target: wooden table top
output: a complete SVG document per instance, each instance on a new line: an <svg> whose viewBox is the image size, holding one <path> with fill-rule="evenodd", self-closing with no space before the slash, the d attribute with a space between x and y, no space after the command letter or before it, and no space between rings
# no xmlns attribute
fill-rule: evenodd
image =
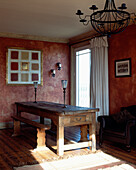
<svg viewBox="0 0 136 170"><path fill-rule="evenodd" d="M37 101L37 103L31 102L16 102L15 104L19 106L19 105L25 107L26 109L26 107L38 109L45 111L49 111L53 112L57 113L56 112L60 115L71 115L76 114L82 112L80 113L87 112L97 112L100 110L97 108L81 107L78 106L66 105L66 108L64 108L64 104L55 103L51 102L41 101Z"/></svg>

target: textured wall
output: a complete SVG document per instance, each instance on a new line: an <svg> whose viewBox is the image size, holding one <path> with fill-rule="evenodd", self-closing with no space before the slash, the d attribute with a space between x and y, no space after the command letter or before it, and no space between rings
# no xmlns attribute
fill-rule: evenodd
<svg viewBox="0 0 136 170"><path fill-rule="evenodd" d="M119 111L121 106L126 106L134 104L136 104L136 25L130 25L132 26L128 26L125 31L119 34L114 35L110 38L109 39L109 81L110 107L110 113L115 113ZM115 78L115 60L121 59L125 59L126 58L131 58L131 60L132 76L130 77Z"/></svg>
<svg viewBox="0 0 136 170"><path fill-rule="evenodd" d="M34 101L34 87L31 85L6 85L6 53L7 47L18 47L22 48L31 49L42 50L43 52L43 86L38 86L37 93L37 100L42 101L50 101L54 102L63 103L63 91L61 85L61 80L63 79L67 79L69 83L69 80L69 48L67 44L63 43L56 43L40 41L27 40L8 38L0 38L0 92L0 122L6 122L11 120L11 116L15 111L15 102L28 101ZM58 72L56 65L57 61L62 63L62 70ZM50 74L50 69L55 69L56 71L56 77L52 78ZM68 85L66 96L66 102L68 105L69 101L69 84Z"/></svg>

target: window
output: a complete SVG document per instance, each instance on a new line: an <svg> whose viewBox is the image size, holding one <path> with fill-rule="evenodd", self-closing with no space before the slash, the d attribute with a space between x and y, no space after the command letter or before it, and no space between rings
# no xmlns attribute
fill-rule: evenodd
<svg viewBox="0 0 136 170"><path fill-rule="evenodd" d="M84 50L76 51L76 105L79 106L86 107L90 107L90 76L91 60L91 50L89 49L82 49Z"/></svg>

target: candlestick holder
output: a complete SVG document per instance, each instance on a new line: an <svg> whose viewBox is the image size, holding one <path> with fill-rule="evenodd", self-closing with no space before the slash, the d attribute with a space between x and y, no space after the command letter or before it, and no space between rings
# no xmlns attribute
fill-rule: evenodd
<svg viewBox="0 0 136 170"><path fill-rule="evenodd" d="M35 91L35 99L34 103L37 103L36 99L36 95L37 91L38 82L33 82Z"/></svg>
<svg viewBox="0 0 136 170"><path fill-rule="evenodd" d="M65 95L67 86L67 82L69 81L66 80L61 80L62 85L63 89L64 97L64 108L68 107L65 105Z"/></svg>

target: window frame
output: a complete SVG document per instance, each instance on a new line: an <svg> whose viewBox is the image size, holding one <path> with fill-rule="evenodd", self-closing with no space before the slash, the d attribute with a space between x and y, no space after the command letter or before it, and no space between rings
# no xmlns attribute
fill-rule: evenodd
<svg viewBox="0 0 136 170"><path fill-rule="evenodd" d="M71 82L70 93L70 103L71 105L75 105L76 107L76 93L77 95L76 88L76 52L81 50L90 49L90 45L88 45L90 44L79 47L75 48L77 47L73 48L75 47L71 47L71 71L70 78Z"/></svg>

